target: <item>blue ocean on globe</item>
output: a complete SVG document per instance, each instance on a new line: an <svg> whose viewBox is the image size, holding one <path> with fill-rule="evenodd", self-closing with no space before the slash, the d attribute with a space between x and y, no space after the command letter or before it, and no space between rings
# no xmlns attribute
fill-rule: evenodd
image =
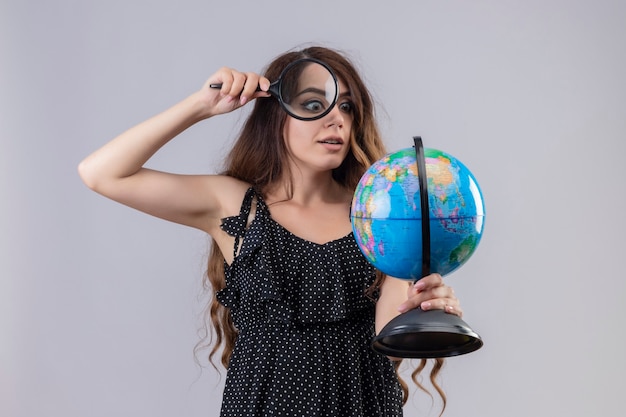
<svg viewBox="0 0 626 417"><path fill-rule="evenodd" d="M423 276L422 241L422 221L419 176L414 148L406 148L387 155L372 165L361 178L354 194L351 210L351 222L357 244L370 263L387 275L408 280L417 280ZM428 189L430 236L430 271L446 276L464 264L476 250L483 234L485 215L483 197L476 179L466 166L449 154L435 149L424 148Z"/></svg>

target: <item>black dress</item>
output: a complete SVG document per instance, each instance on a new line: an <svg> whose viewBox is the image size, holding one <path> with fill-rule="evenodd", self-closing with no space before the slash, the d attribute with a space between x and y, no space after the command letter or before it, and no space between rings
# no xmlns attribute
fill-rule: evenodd
<svg viewBox="0 0 626 417"><path fill-rule="evenodd" d="M260 195L251 188L246 193L239 215L222 219L222 230L236 237L235 258L231 265L226 267L226 288L218 292L217 299L230 310L238 335L228 370L221 412L221 417L286 416L394 417L402 415L401 390L391 360L371 350L370 344L374 333L374 302L363 293L374 281L374 270L360 252L352 234L322 245L295 236L271 218L269 210ZM254 197L258 203L255 218L246 231L246 224Z"/></svg>

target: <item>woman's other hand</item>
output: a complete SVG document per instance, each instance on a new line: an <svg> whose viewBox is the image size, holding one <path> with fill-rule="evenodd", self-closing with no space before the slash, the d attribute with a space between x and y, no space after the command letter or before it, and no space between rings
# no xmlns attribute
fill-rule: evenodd
<svg viewBox="0 0 626 417"><path fill-rule="evenodd" d="M442 309L449 313L462 317L462 311L459 301L454 292L453 288L445 284L441 276L435 273L422 278L414 284L410 285L407 291L407 300L398 306L398 311L402 313L418 307L425 311L436 309Z"/></svg>

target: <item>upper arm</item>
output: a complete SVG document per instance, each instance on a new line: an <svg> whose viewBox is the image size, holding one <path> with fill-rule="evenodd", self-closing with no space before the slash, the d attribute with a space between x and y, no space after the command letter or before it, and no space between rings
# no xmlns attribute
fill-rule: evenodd
<svg viewBox="0 0 626 417"><path fill-rule="evenodd" d="M221 218L237 213L245 192L249 185L243 182L227 176L211 175L183 175L169 173L143 168L136 173L132 175L107 184L101 184L91 187L97 192L120 203L157 217L180 224L194 227L212 234L219 225Z"/></svg>
<svg viewBox="0 0 626 417"><path fill-rule="evenodd" d="M386 276L381 287L380 296L376 305L376 315L375 319L376 335L391 320L400 314L398 308L407 298L407 292L408 288L411 283L410 281L403 280L389 276Z"/></svg>

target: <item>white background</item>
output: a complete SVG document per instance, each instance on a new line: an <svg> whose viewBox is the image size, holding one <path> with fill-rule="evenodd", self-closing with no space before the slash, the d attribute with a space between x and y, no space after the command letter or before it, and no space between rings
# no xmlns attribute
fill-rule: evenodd
<svg viewBox="0 0 626 417"><path fill-rule="evenodd" d="M361 1L158 1L3 0L0 4L0 411L2 417L218 416L224 374L195 364L193 351L202 303L198 298L208 243L202 233L146 216L91 193L79 180L75 167L83 157L125 129L162 110L199 88L208 76L223 64L257 72L282 51L312 42L344 50L356 61L378 102L380 120L389 150L411 146L413 135L421 135L427 147L439 148L459 158L474 172L484 192L487 215L484 238L472 259L447 279L462 300L468 322L483 338L486 346L474 353L448 360L442 379L450 401L445 416L515 417L620 415L625 367L623 346L626 282L623 271L624 252L626 91L626 3L617 0L577 1ZM150 161L150 167L188 173L215 172L245 115L244 111L203 122L183 134ZM409 400L406 416L436 416L440 406L421 393Z"/></svg>

